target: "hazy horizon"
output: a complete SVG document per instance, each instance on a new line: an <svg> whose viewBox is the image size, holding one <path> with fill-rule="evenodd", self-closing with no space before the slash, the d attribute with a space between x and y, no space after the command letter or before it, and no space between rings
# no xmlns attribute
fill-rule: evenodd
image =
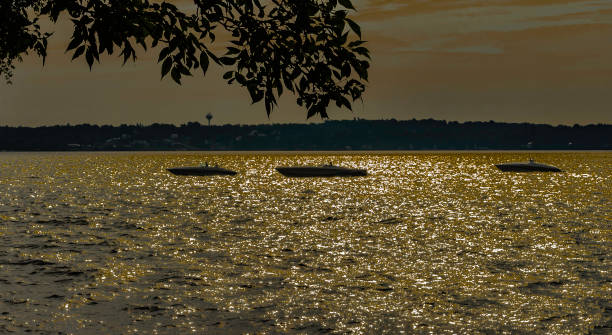
<svg viewBox="0 0 612 335"><path fill-rule="evenodd" d="M597 123L577 124L561 124L530 122L510 122L490 120L467 120L463 121L428 118L414 119L416 118L406 119L384 118L374 119L356 118L345 118L339 119L331 118L324 120L318 118L314 118L305 122L279 122L257 123L215 123L213 120L209 126L262 126L285 125L307 125L322 124L329 121L394 121L400 122L411 121L428 121L430 120L451 123L457 123L461 124L470 123L487 123L492 121L498 124L518 124L545 125L555 127L565 126L566 127L571 127L576 125L581 126L595 126L602 125L607 126L612 125L612 123L605 123L601 122ZM31 128L44 127L67 126L81 126L86 125L103 127L108 126L116 127L123 126L137 126L148 127L155 124L164 125L169 125L179 127L192 123L198 123L203 126L208 126L207 120L188 120L181 123L171 123L155 122L145 123L141 122L131 123L111 124L89 123L73 123L37 125L32 126L28 125L14 125L0 124L0 127L27 127Z"/></svg>

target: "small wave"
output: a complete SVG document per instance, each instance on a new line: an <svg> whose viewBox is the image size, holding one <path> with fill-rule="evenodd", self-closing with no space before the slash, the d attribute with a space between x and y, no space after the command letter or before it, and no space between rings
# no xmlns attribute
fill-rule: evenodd
<svg viewBox="0 0 612 335"><path fill-rule="evenodd" d="M14 265L34 265L38 266L51 265L55 263L37 259L28 259L30 260L25 260L14 262L10 262L5 264Z"/></svg>

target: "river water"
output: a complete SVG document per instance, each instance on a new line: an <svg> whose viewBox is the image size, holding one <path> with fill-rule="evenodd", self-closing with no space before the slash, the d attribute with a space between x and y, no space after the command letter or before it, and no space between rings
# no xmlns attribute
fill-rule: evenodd
<svg viewBox="0 0 612 335"><path fill-rule="evenodd" d="M0 153L0 332L137 334L318 333L413 333L422 334L529 333L553 334L610 333L612 329L612 152L569 152L511 153L482 152L386 153L141 153ZM286 178L273 169L279 165L320 164L330 162L343 166L367 168L370 176L341 178ZM182 177L169 174L165 168L206 162L239 171L235 177ZM502 173L493 164L531 158L563 168L564 173Z"/></svg>

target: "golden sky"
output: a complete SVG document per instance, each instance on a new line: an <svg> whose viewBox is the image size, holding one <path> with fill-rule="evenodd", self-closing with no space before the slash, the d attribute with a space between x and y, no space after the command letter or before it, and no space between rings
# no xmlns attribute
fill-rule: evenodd
<svg viewBox="0 0 612 335"><path fill-rule="evenodd" d="M542 0L353 0L359 11L353 17L360 25L373 57L369 86L363 104L356 104L353 111L333 110L330 115L333 119L359 118L378 119L382 118L413 119L430 118L462 121L485 120L563 124L612 123L612 0L576 1ZM292 95L284 95L277 110L268 119L263 104L251 105L247 92L239 86L226 86L219 69L212 69L205 78L198 74L179 87L167 79L161 80L155 55L139 52L140 60L122 66L118 59L106 58L90 72L83 60L71 62L64 52L71 27L64 24L55 27L56 35L51 42L50 56L44 69L37 58L28 58L17 67L13 85L0 84L0 125L43 125L72 123L113 124L206 122L204 116L211 111L214 124L306 122L306 112L298 107ZM179 2L188 7L188 0Z"/></svg>

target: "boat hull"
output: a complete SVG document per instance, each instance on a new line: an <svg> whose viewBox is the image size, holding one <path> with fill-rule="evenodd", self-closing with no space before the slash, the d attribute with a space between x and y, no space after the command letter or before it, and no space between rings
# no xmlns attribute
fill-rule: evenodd
<svg viewBox="0 0 612 335"><path fill-rule="evenodd" d="M500 170L506 172L562 172L562 170L556 167L548 165L543 164L531 163L507 163L505 164L500 164L494 165Z"/></svg>
<svg viewBox="0 0 612 335"><path fill-rule="evenodd" d="M286 176L291 177L328 177L351 176L367 176L367 171L364 169L355 169L338 167L328 166L317 167L313 166L307 166L303 167L277 167L276 170L280 173Z"/></svg>
<svg viewBox="0 0 612 335"><path fill-rule="evenodd" d="M176 168L172 168L166 169L170 172L176 175L189 176L200 176L221 175L236 175L237 172L230 170L222 168L216 167L178 167Z"/></svg>

